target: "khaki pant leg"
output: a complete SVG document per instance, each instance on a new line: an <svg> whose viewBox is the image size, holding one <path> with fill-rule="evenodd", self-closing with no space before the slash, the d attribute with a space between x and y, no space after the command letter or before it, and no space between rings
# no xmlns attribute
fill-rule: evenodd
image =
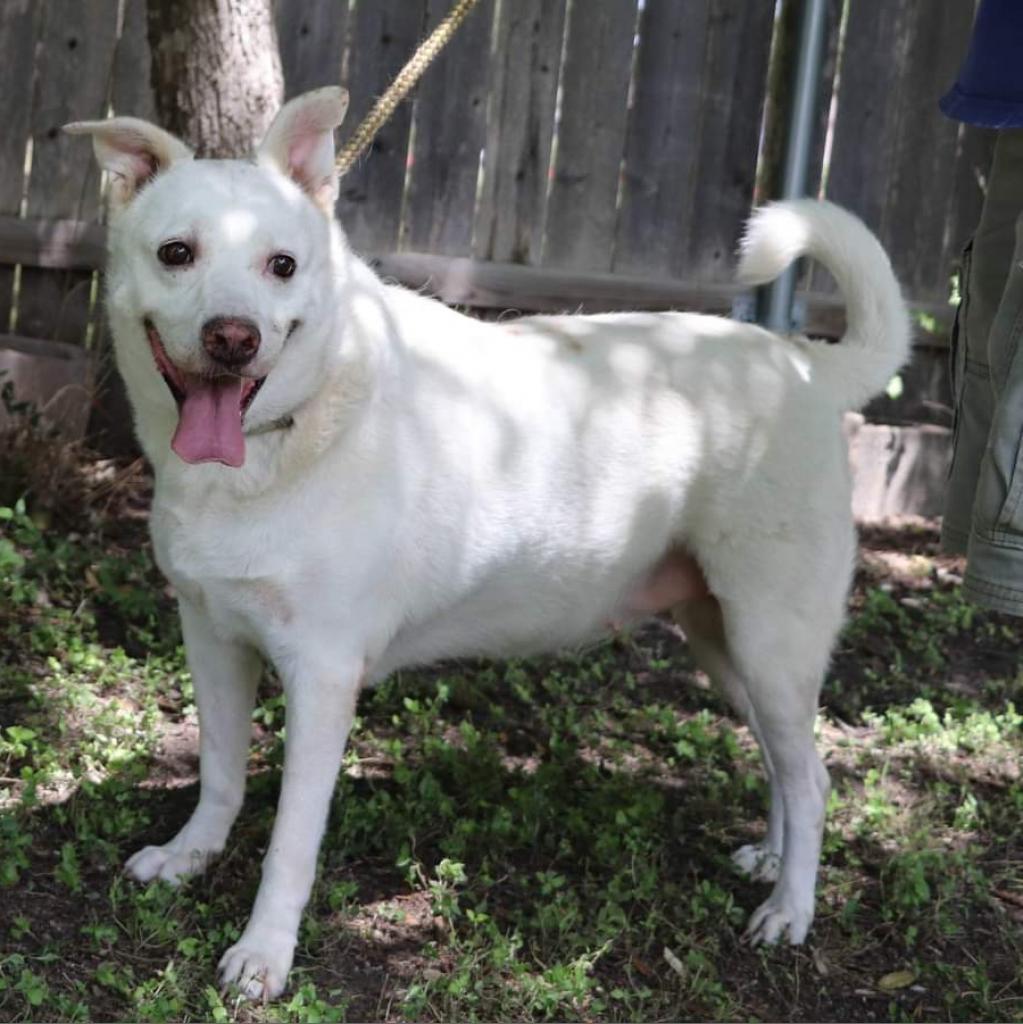
<svg viewBox="0 0 1023 1024"><path fill-rule="evenodd" d="M1014 255L1016 222L1023 210L1023 131L1006 131L999 134L980 223L965 256L961 286L963 297L953 337L952 380L956 410L954 448L942 532L943 547L952 553L963 554L967 551L981 464L988 442L996 399L990 375L989 344L991 329L1003 297Z"/></svg>
<svg viewBox="0 0 1023 1024"><path fill-rule="evenodd" d="M979 604L1023 616L1023 214L1016 220L1016 245L1003 296L990 330L988 350L989 366L994 404L988 440L979 470L972 525L967 554L968 562L964 585L964 593Z"/></svg>

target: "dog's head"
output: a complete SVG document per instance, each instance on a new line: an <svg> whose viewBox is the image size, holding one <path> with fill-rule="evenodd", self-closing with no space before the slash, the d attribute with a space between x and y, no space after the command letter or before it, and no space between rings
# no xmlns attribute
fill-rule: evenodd
<svg viewBox="0 0 1023 1024"><path fill-rule="evenodd" d="M186 462L217 462L240 467L245 459L245 436L290 414L312 394L330 356L337 294L346 273L345 246L331 219L337 192L333 135L347 108L347 93L331 87L300 96L281 109L252 160L194 160L185 144L148 122L123 117L67 125L68 132L91 134L97 159L112 179L108 306L120 367L141 420L152 413L173 429L172 449Z"/></svg>

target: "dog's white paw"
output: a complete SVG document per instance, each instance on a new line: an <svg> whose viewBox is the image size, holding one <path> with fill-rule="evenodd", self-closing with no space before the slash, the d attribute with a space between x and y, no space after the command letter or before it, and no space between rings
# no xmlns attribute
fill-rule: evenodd
<svg viewBox="0 0 1023 1024"><path fill-rule="evenodd" d="M744 936L754 947L761 944L770 945L777 943L787 935L789 945L801 945L805 940L814 916L812 901L809 907L800 906L797 900L784 898L773 893L752 915Z"/></svg>
<svg viewBox="0 0 1023 1024"><path fill-rule="evenodd" d="M232 985L236 986L240 993L249 1000L265 1002L278 997L285 989L293 957L295 941L291 935L265 930L247 931L238 942L226 951L220 961L218 971L222 990Z"/></svg>
<svg viewBox="0 0 1023 1024"><path fill-rule="evenodd" d="M779 855L768 848L762 843L745 845L734 851L731 857L733 863L740 873L755 881L775 883L780 875L781 859Z"/></svg>
<svg viewBox="0 0 1023 1024"><path fill-rule="evenodd" d="M187 878L203 872L216 851L199 849L184 849L173 840L162 846L148 846L136 852L125 864L125 871L137 881L145 883L159 878L176 886Z"/></svg>

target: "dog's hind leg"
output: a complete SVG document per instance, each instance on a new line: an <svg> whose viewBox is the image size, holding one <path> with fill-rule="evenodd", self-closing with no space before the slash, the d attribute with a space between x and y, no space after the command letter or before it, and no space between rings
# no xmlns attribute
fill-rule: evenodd
<svg viewBox="0 0 1023 1024"><path fill-rule="evenodd" d="M787 935L791 944L803 943L813 918L815 889L829 785L828 775L815 749L814 728L820 684L840 615L829 621L827 594L822 594L816 617L779 593L771 595L769 602L748 598L726 603L722 611L728 654L746 685L746 695L782 813L781 865L771 896L753 913L746 933L753 943L773 943Z"/></svg>
<svg viewBox="0 0 1023 1024"><path fill-rule="evenodd" d="M743 845L733 853L732 860L742 873L758 881L773 882L777 880L782 859L784 830L784 797L767 748L762 737L757 716L747 691L747 687L728 653L720 604L713 596L680 604L672 609L672 615L685 633L692 653L697 663L725 695L735 710L750 729L760 748L770 788L767 834L762 842Z"/></svg>

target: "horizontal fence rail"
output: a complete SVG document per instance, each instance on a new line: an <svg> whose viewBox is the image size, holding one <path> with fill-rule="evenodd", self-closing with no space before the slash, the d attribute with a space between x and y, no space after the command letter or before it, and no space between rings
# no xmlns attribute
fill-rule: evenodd
<svg viewBox="0 0 1023 1024"><path fill-rule="evenodd" d="M735 283L691 284L677 279L565 270L405 251L363 255L366 260L381 276L440 299L450 305L515 312L595 312L637 310L681 310L728 315L748 292ZM41 221L24 218L0 217L0 251L13 253L23 267L101 271L105 258L106 228L100 223L65 220ZM838 296L826 291L805 291L802 296L808 333L823 337L837 337L844 328L844 304ZM919 347L946 348L945 330L951 325L951 308L947 302L918 307L918 312L934 323L934 329L917 334L916 342Z"/></svg>

